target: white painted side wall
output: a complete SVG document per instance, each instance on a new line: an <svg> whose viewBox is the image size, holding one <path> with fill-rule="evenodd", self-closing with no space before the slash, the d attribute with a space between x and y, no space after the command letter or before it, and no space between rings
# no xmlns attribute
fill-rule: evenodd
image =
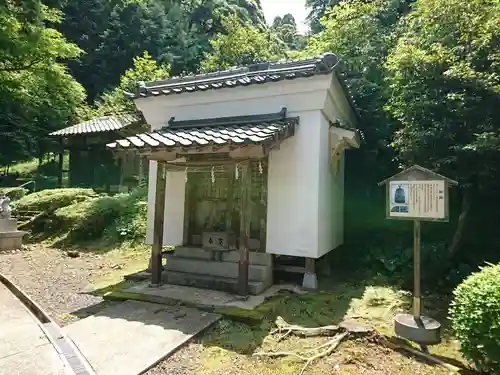
<svg viewBox="0 0 500 375"><path fill-rule="evenodd" d="M318 209L319 176L320 172L319 165L320 149L318 145L320 141L322 113L318 110L298 113L300 117L300 125L295 135L283 142L279 150L273 150L269 157L268 193L267 232L266 248L268 253L295 256L316 257L318 250Z"/></svg>
<svg viewBox="0 0 500 375"><path fill-rule="evenodd" d="M185 182L185 171L174 172L170 171L166 175L166 186L164 224L163 244L175 246L183 243L184 220ZM154 207L156 186L157 161L150 161L150 167L148 191L148 208L146 242L148 244L152 244L153 240Z"/></svg>
<svg viewBox="0 0 500 375"><path fill-rule="evenodd" d="M319 144L319 187L318 200L319 204L318 233L318 239L319 243L316 257L319 257L334 249L343 243L344 199L344 169L345 155L342 154L339 168L335 174L332 172L330 164L329 131L330 126L328 121L322 114L321 123L321 134Z"/></svg>

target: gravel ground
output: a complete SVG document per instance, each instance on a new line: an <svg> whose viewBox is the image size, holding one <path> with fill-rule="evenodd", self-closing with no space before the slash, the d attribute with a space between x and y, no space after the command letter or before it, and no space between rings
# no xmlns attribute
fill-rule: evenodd
<svg viewBox="0 0 500 375"><path fill-rule="evenodd" d="M90 280L114 266L101 256L83 253L77 258L70 257L62 250L44 247L40 245L29 245L20 250L0 253L0 272L10 279L45 310L59 325L63 326L74 322L86 316L91 312L95 312L112 302L105 302L102 298L83 293L89 289ZM187 375L196 374L199 362L199 345L192 343L182 348L170 357L148 371L146 375ZM69 315L78 311L82 312L75 315Z"/></svg>
<svg viewBox="0 0 500 375"><path fill-rule="evenodd" d="M200 374L197 370L199 367L201 346L195 343L191 343L177 350L173 355L162 361L156 366L144 374L146 375L191 375Z"/></svg>
<svg viewBox="0 0 500 375"><path fill-rule="evenodd" d="M47 312L59 325L63 326L78 320L79 316L69 315L70 313L102 303L102 298L83 293L88 287L91 278L109 266L101 257L90 254L82 254L76 258L68 257L65 251L36 245L30 246L29 245L20 250L0 254L0 271L18 286Z"/></svg>

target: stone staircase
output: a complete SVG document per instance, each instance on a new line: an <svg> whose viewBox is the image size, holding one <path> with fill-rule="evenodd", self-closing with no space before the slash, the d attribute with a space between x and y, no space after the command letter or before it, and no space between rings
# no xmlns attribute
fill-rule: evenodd
<svg viewBox="0 0 500 375"><path fill-rule="evenodd" d="M212 252L201 248L191 247L177 247L175 251L166 255L167 260L164 269L162 277L164 283L231 292L237 292L237 285L239 253L237 250L222 252L220 260L214 260ZM256 295L261 293L273 284L273 274L272 255L263 253L250 252L249 279L248 289L250 294Z"/></svg>
<svg viewBox="0 0 500 375"><path fill-rule="evenodd" d="M17 211L14 215L17 220L19 229L22 229L29 225L34 219L42 213L41 211L23 210L19 211Z"/></svg>

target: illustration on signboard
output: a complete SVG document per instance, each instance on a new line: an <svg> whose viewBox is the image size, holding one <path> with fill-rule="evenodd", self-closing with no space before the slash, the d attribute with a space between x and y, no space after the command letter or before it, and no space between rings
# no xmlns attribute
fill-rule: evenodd
<svg viewBox="0 0 500 375"><path fill-rule="evenodd" d="M395 212L408 213L408 205L409 191L408 184L400 183L391 184L391 188L390 192L391 200L391 212Z"/></svg>

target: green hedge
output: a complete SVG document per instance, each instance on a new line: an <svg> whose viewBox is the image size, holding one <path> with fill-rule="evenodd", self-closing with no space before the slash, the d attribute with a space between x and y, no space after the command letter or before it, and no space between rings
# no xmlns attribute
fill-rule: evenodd
<svg viewBox="0 0 500 375"><path fill-rule="evenodd" d="M24 197L28 192L28 190L22 187L16 187L12 188L6 188L2 189L11 200L12 201L16 201Z"/></svg>
<svg viewBox="0 0 500 375"><path fill-rule="evenodd" d="M84 201L90 198L98 197L98 195L93 189L71 188L64 188L62 189L49 189L30 194L25 196L15 203L15 208L18 210L32 210L37 211L56 210L62 207L68 206L75 203Z"/></svg>
<svg viewBox="0 0 500 375"><path fill-rule="evenodd" d="M66 240L70 243L76 243L82 241L87 241L100 238L104 233L105 229L112 225L121 215L125 210L124 200L114 197L105 196L94 198L81 202L75 203L59 209L55 212L55 216L58 227L57 230L67 230L68 234Z"/></svg>
<svg viewBox="0 0 500 375"><path fill-rule="evenodd" d="M480 272L474 273L462 282L455 290L450 309L450 315L453 329L461 345L461 350L464 356L478 366L480 370L496 375L500 374L500 264L483 267Z"/></svg>

